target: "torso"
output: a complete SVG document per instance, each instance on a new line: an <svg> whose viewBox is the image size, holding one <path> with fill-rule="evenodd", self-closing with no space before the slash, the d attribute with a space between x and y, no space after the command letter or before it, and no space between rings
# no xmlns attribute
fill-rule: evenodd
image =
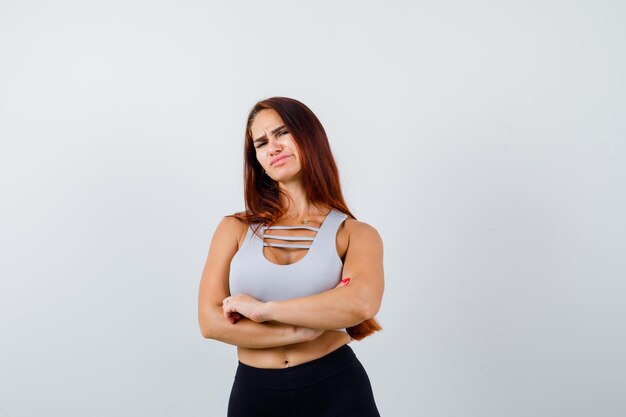
<svg viewBox="0 0 626 417"><path fill-rule="evenodd" d="M237 352L239 361L250 366L261 368L283 368L298 365L321 357L350 342L350 336L342 332L331 330L327 330L320 336L312 341L293 344L284 346L260 349L238 347Z"/></svg>
<svg viewBox="0 0 626 417"><path fill-rule="evenodd" d="M344 332L332 330L327 330L318 337L311 341L269 348L253 348L237 347L237 353L239 361L247 365L260 368L283 368L298 365L321 357L352 341L350 336ZM284 265L296 263L307 254L308 249L290 249L271 247L266 247L264 252L266 257L272 262ZM336 247L337 253L343 262L348 247L350 226L355 220L348 218L339 227L336 238ZM242 228L238 246L240 249L245 238L248 226L241 221ZM310 217L309 224L318 227L325 216Z"/></svg>

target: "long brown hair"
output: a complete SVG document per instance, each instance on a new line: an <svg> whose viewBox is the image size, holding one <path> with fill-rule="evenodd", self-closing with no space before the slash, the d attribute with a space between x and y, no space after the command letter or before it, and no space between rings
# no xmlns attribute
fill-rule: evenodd
<svg viewBox="0 0 626 417"><path fill-rule="evenodd" d="M283 203L288 195L279 188L277 182L265 175L262 167L256 158L256 153L250 128L258 113L266 109L273 109L279 114L287 130L292 136L300 154L304 186L307 198L313 205L328 206L346 214L351 218L357 220L347 207L341 189L338 170L325 130L319 120L309 108L298 100L286 97L272 97L257 102L249 112L245 132L244 157L244 187L245 211L231 215L248 223L258 223L258 227L262 225L271 225L279 220L285 214L287 209ZM348 334L355 340L360 340L383 328L372 318L347 329Z"/></svg>

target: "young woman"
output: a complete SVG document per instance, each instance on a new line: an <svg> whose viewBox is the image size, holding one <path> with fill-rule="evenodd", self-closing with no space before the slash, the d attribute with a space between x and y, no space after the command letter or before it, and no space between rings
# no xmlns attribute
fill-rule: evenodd
<svg viewBox="0 0 626 417"><path fill-rule="evenodd" d="M246 211L223 217L214 233L199 288L199 324L203 336L237 346L238 364L228 404L228 417L335 416L379 417L368 375L349 344L353 340L360 340L381 328L373 318L379 309L384 291L382 241L375 228L365 223L357 221L345 204L340 187L338 171L323 127L311 110L299 101L284 97L273 97L256 103L249 114L245 134L244 188Z"/></svg>

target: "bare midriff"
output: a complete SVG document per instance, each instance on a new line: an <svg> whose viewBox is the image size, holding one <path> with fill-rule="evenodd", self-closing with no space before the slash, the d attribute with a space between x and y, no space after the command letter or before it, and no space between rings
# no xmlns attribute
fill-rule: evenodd
<svg viewBox="0 0 626 417"><path fill-rule="evenodd" d="M237 352L239 361L247 365L259 368L282 368L294 366L319 358L337 349L347 343L351 341L350 336L344 332L332 330L327 330L314 340L310 341L275 347L258 349L238 347Z"/></svg>

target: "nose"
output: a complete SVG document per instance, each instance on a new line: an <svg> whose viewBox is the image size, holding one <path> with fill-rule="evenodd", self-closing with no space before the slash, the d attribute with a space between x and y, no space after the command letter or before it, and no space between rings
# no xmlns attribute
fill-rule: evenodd
<svg viewBox="0 0 626 417"><path fill-rule="evenodd" d="M283 146L276 137L268 132L267 133L267 148L271 156L272 155L276 154L278 151L282 151Z"/></svg>

